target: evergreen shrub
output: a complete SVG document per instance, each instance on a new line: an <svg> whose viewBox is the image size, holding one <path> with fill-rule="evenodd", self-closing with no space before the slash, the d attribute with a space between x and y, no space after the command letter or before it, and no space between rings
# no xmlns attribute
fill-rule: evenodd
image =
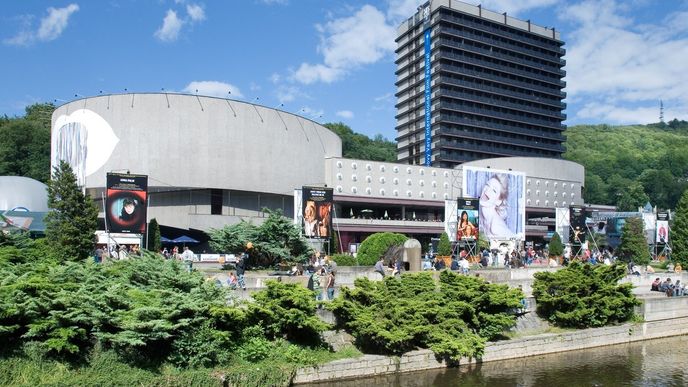
<svg viewBox="0 0 688 387"><path fill-rule="evenodd" d="M386 232L369 235L361 244L357 256L358 264L364 266L372 266L378 261L379 257L383 255L392 247L401 245L409 238L404 235L395 233Z"/></svg>
<svg viewBox="0 0 688 387"><path fill-rule="evenodd" d="M585 264L575 260L566 268L553 272L544 272L536 273L533 288L533 294L537 302L537 313L552 324L562 327L584 328L593 327L598 327L627 321L633 317L634 306L641 304L632 293L633 285L629 283L618 284L619 280L626 275L625 265L619 264L614 266Z"/></svg>

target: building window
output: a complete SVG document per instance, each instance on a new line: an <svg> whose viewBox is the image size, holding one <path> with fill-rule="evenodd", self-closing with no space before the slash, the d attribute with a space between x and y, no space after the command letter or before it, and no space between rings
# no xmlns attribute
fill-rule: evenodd
<svg viewBox="0 0 688 387"><path fill-rule="evenodd" d="M219 189L211 189L211 215L222 215L223 194L223 190Z"/></svg>

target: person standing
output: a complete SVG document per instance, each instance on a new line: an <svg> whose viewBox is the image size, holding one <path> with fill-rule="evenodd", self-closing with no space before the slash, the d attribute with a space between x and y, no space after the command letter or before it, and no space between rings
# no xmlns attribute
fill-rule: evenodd
<svg viewBox="0 0 688 387"><path fill-rule="evenodd" d="M181 257L185 264L188 272L191 272L192 270L193 261L195 256L193 252L193 251L190 250L188 246L185 246Z"/></svg>
<svg viewBox="0 0 688 387"><path fill-rule="evenodd" d="M334 271L330 271L328 274L327 279L327 283L326 287L327 291L327 297L330 301L334 299L335 273Z"/></svg>
<svg viewBox="0 0 688 387"><path fill-rule="evenodd" d="M243 252L236 263L236 273L238 277L238 285L243 289L241 290L246 290L246 287L244 279L245 269L245 255Z"/></svg>
<svg viewBox="0 0 688 387"><path fill-rule="evenodd" d="M380 256L378 261L375 265L374 267L375 271L376 272L380 273L383 278L385 277L385 270L383 260L384 262L384 257L382 256Z"/></svg>

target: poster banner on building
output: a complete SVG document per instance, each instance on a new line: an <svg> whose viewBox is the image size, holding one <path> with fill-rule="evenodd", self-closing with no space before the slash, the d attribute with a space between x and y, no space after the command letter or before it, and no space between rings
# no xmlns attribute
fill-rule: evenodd
<svg viewBox="0 0 688 387"><path fill-rule="evenodd" d="M302 187L302 214L303 218L302 222L304 237L316 239L325 239L331 237L332 225L332 217L331 219L333 200L333 191L331 188L309 187Z"/></svg>
<svg viewBox="0 0 688 387"><path fill-rule="evenodd" d="M664 244L668 243L669 239L669 225L667 220L657 220L656 223L656 239L655 239L657 244Z"/></svg>
<svg viewBox="0 0 688 387"><path fill-rule="evenodd" d="M458 210L459 214L457 232L457 240L463 240L474 241L478 238L479 232L479 201L475 198L459 198L458 203Z"/></svg>
<svg viewBox="0 0 688 387"><path fill-rule="evenodd" d="M573 244L579 245L585 242L587 229L586 224L586 212L584 208L580 206L571 206L569 209L570 212L569 216L571 229L569 242Z"/></svg>
<svg viewBox="0 0 688 387"><path fill-rule="evenodd" d="M456 242L457 233L457 229L458 209L456 200L445 200L444 228L450 242Z"/></svg>
<svg viewBox="0 0 688 387"><path fill-rule="evenodd" d="M525 174L521 172L497 170L486 168L464 166L463 171L463 192L465 196L478 198L479 206L479 229L487 239L508 240L508 239L525 240Z"/></svg>
<svg viewBox="0 0 688 387"><path fill-rule="evenodd" d="M108 231L118 233L134 233L145 234L147 223L147 183L148 177L145 175L140 175L108 173L106 180L107 187L106 210L106 219Z"/></svg>
<svg viewBox="0 0 688 387"><path fill-rule="evenodd" d="M559 234L562 244L569 240L570 223L569 214L570 216L569 208L555 208L555 223L556 221L555 231Z"/></svg>
<svg viewBox="0 0 688 387"><path fill-rule="evenodd" d="M293 204L294 208L294 212L293 223L296 225L301 225L303 217L303 210L302 206L303 202L302 197L302 189L294 189L294 202Z"/></svg>

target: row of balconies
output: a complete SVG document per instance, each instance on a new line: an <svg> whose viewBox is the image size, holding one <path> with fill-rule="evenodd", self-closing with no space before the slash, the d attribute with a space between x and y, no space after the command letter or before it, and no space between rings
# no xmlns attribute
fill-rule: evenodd
<svg viewBox="0 0 688 387"><path fill-rule="evenodd" d="M519 122L524 124L560 130L564 130L567 128L559 122L548 121L511 113L480 107L474 107L463 104L459 104L441 101L437 106L437 109L446 110L450 110L463 113L467 112L494 118L501 120Z"/></svg>
<svg viewBox="0 0 688 387"><path fill-rule="evenodd" d="M514 87L521 88L525 90L535 90L547 94L555 96L562 99L566 97L566 93L558 89L544 87L536 84L520 81L506 77L497 75L484 71L478 71L447 64L440 64L438 70L441 71L445 71L463 75L469 75Z"/></svg>
<svg viewBox="0 0 688 387"><path fill-rule="evenodd" d="M512 51L519 54L525 54L543 60L554 63L556 68L558 68L565 65L565 61L559 57L561 54L550 51L550 54L528 48L522 45L514 44L503 41L506 40L514 42L514 40L505 38L497 39L485 37L471 32L466 29L459 29L444 25L440 25L440 33L447 33L455 36L462 37L481 42L502 49ZM521 43L519 40L517 43Z"/></svg>
<svg viewBox="0 0 688 387"><path fill-rule="evenodd" d="M452 137L463 138L468 138L478 140L488 139L495 142L508 143L515 143L527 146L536 146L532 144L539 144L557 145L557 148L551 148L563 152L566 148L562 145L562 141L553 140L542 136L535 137L528 133L521 133L517 134L509 133L509 136L490 134L484 132L488 131L493 132L492 128L482 128L480 132L455 127L442 126L436 131L436 135L444 139L448 138L450 142ZM523 136L530 137L532 139L524 139ZM561 138L565 138L564 136L560 136Z"/></svg>
<svg viewBox="0 0 688 387"><path fill-rule="evenodd" d="M567 116L558 111L556 111L539 108L539 107L522 103L517 103L505 100L503 98L485 97L476 93L469 93L444 89L440 89L434 94L441 97L447 97L461 99L468 101L478 102L498 107L503 107L534 114L536 114L559 120L565 120Z"/></svg>
<svg viewBox="0 0 688 387"><path fill-rule="evenodd" d="M491 28L482 23L475 22L475 17L466 15L462 17L457 17L444 13L440 13L439 19L439 23L446 22L454 23L463 26L470 27L476 30L511 40L552 51L562 56L565 55L566 51L556 40L544 38L544 37L538 39L525 32L521 33L509 33L496 28ZM561 64L564 65L565 61Z"/></svg>
<svg viewBox="0 0 688 387"><path fill-rule="evenodd" d="M529 71L519 68L519 66L507 66L488 59L499 58L499 55L494 55L488 50L467 45L468 44L457 43L447 39L441 39L440 45L452 49L452 51L446 51L441 48L437 55L441 58L452 58L463 62L467 62L472 64L479 63L481 66L502 71L509 74L517 74L521 76L545 83L550 83L558 87L565 87L567 83L561 80L565 74L559 74L540 68L521 64L521 66L526 66L534 69L537 71ZM477 55L473 56L467 55L462 52L454 52L458 49L466 52L470 52ZM544 72L551 74L551 76L544 74ZM564 69L559 71L565 73ZM514 61L504 60L513 63Z"/></svg>
<svg viewBox="0 0 688 387"><path fill-rule="evenodd" d="M464 88L480 91L490 92L499 95L508 96L536 104L549 105L561 110L565 109L567 105L558 98L546 97L540 94L533 94L531 89L530 93L526 93L515 91L509 88L488 86L485 81L480 83L461 79L441 74L437 79L439 80L439 84L443 86L449 85Z"/></svg>
<svg viewBox="0 0 688 387"><path fill-rule="evenodd" d="M543 131L534 130L522 127L507 125L491 121L479 120L464 117L454 114L440 113L433 122L441 124L444 123L451 123L459 125L465 125L483 129L485 128L520 135L528 135L534 137L539 137L553 141L559 141L563 142L566 138L560 133L551 133Z"/></svg>
<svg viewBox="0 0 688 387"><path fill-rule="evenodd" d="M513 146L518 146L522 148L527 148L538 149L559 154L564 152L565 148L561 145L528 140L505 138L499 136L485 135L476 140L484 144L494 144L496 143ZM492 147L489 145L472 144L453 140L441 139L439 142L439 148L466 149L471 149L484 152ZM509 147L509 149L515 149L517 148Z"/></svg>

